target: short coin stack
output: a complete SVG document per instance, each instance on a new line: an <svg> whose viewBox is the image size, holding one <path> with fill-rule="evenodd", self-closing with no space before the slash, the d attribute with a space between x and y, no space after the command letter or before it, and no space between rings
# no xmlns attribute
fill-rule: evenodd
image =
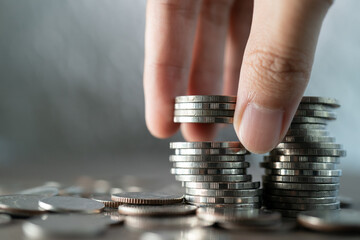
<svg viewBox="0 0 360 240"><path fill-rule="evenodd" d="M281 212L283 216L294 217L300 212L306 210L333 210L341 208L338 200L339 180L342 171L338 167L340 157L345 156L345 152L340 144L336 144L334 138L329 136L329 132L326 129L326 125L329 120L336 120L336 115L332 110L340 106L336 99L319 97L303 97L290 127L286 135L280 144L276 148L271 151L269 156L264 156L264 161L260 165L265 168L265 175L263 176L264 196L264 205L270 209L275 209Z"/></svg>
<svg viewBox="0 0 360 240"><path fill-rule="evenodd" d="M229 207L229 206L247 209L252 208L259 208L261 205L261 191L259 182L252 182L252 176L247 174L247 170L249 163L245 161L245 155L249 153L243 148L240 142L227 142L174 142L170 143L170 148L175 150L175 155L170 155L170 161L174 164L171 173L175 175L176 180L181 181L186 189L186 193L185 198L188 203L201 206ZM174 122L189 123L232 123L235 107L236 97L226 96L180 96L176 98Z"/></svg>

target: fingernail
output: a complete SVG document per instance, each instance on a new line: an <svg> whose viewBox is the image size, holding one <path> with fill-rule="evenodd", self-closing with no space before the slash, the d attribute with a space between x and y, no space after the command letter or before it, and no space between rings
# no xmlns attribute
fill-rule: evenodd
<svg viewBox="0 0 360 240"><path fill-rule="evenodd" d="M262 107L254 103L249 103L246 108L243 114L239 129L239 136L240 140L245 147L250 151L257 153L263 153L267 152L275 147L278 143L280 136L281 132L284 113L283 109L270 109Z"/></svg>

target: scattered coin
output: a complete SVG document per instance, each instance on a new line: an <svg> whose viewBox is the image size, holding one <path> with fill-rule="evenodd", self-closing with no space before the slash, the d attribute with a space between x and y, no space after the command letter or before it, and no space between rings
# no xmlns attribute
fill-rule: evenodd
<svg viewBox="0 0 360 240"><path fill-rule="evenodd" d="M103 203L90 199L84 198L73 197L65 196L55 196L53 197L45 198L40 200L39 202L39 206L43 209L50 211L57 212L69 212L90 213L97 213L101 212L104 208L105 207Z"/></svg>
<svg viewBox="0 0 360 240"><path fill-rule="evenodd" d="M40 209L38 203L43 197L44 196L38 195L23 195L17 194L15 195L6 195L0 196L0 211L4 213L6 213L17 216L31 216L36 215L43 214L47 211Z"/></svg>
<svg viewBox="0 0 360 240"><path fill-rule="evenodd" d="M167 204L171 204L180 203L183 201L184 197L179 195L173 195L162 193L137 192L124 192L120 193L112 194L112 200L123 203L128 204L135 204L152 205Z"/></svg>
<svg viewBox="0 0 360 240"><path fill-rule="evenodd" d="M197 208L196 206L190 205L180 204L177 204L173 205L162 205L158 206L140 205L123 205L119 206L118 210L120 214L136 216L172 216L185 215L194 214Z"/></svg>
<svg viewBox="0 0 360 240"><path fill-rule="evenodd" d="M105 207L114 208L118 208L121 203L120 202L116 202L111 199L111 195L109 194L93 194L90 198L93 200L103 203Z"/></svg>

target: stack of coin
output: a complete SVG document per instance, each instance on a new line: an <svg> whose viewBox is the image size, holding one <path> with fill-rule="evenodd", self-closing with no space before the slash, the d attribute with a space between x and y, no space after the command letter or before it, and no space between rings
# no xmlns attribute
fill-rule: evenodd
<svg viewBox="0 0 360 240"><path fill-rule="evenodd" d="M259 164L266 169L263 177L264 199L264 205L270 209L275 209L281 212L283 216L294 217L300 212L306 210L333 210L341 208L338 198L339 183L341 171L338 167L340 157L345 156L345 152L340 144L336 144L334 138L329 136L329 132L326 130L327 122L336 119L336 115L332 110L340 106L336 99L319 97L303 97L289 129L286 135L279 145L271 151L269 156L264 156L264 162Z"/></svg>

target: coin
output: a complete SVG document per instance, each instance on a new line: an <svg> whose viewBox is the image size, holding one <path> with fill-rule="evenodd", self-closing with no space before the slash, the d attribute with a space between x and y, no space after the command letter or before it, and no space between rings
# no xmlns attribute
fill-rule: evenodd
<svg viewBox="0 0 360 240"><path fill-rule="evenodd" d="M174 162L173 165L173 167L178 168L247 168L251 165L247 162Z"/></svg>
<svg viewBox="0 0 360 240"><path fill-rule="evenodd" d="M156 206L128 205L121 205L118 209L119 213L126 215L139 216L172 216L185 215L194 214L197 208L196 206L190 205L181 204L178 204L174 205L166 205Z"/></svg>
<svg viewBox="0 0 360 240"><path fill-rule="evenodd" d="M218 182L185 182L183 183L186 188L199 189L250 189L259 188L260 186L260 182L242 182L230 183L222 182L224 183Z"/></svg>
<svg viewBox="0 0 360 240"><path fill-rule="evenodd" d="M271 151L271 154L291 155L302 155L321 156L337 156L342 157L346 156L346 152L345 150L335 149L276 149Z"/></svg>
<svg viewBox="0 0 360 240"><path fill-rule="evenodd" d="M189 95L185 96L178 96L175 98L175 102L178 103L186 103L190 102L191 103L195 102L216 103L225 103L223 102L231 103L235 103L236 101L236 96L231 96L213 95Z"/></svg>
<svg viewBox="0 0 360 240"><path fill-rule="evenodd" d="M207 116L199 117L181 116L174 116L173 121L176 123L226 123L230 124L233 123L233 117L211 117Z"/></svg>
<svg viewBox="0 0 360 240"><path fill-rule="evenodd" d="M331 142L335 142L335 138L327 136L320 137L314 136L285 136L283 140L280 142L295 142L299 143L308 142L326 142L330 143Z"/></svg>
<svg viewBox="0 0 360 240"><path fill-rule="evenodd" d="M333 163L338 164L340 163L340 159L337 157L317 156L301 156L277 155L275 156L265 156L264 159L265 162L305 162L324 163Z"/></svg>
<svg viewBox="0 0 360 240"><path fill-rule="evenodd" d="M138 204L149 205L170 204L181 203L183 200L183 196L178 195L174 195L156 192L152 193L148 192L124 192L120 193L112 194L112 200L123 203L129 204L133 204L140 205Z"/></svg>
<svg viewBox="0 0 360 240"><path fill-rule="evenodd" d="M44 197L48 197L55 196L59 194L59 189L55 187L47 186L41 186L33 188L32 188L20 191L18 194L25 194L36 195L40 195Z"/></svg>
<svg viewBox="0 0 360 240"><path fill-rule="evenodd" d="M273 169L294 169L298 170L302 169L317 170L334 170L338 169L338 164L328 163L300 162L264 162L260 163L261 167Z"/></svg>
<svg viewBox="0 0 360 240"><path fill-rule="evenodd" d="M289 128L290 129L299 129L316 130L324 130L326 129L326 125L322 124L317 124L313 123L309 124L296 124L292 123Z"/></svg>
<svg viewBox="0 0 360 240"><path fill-rule="evenodd" d="M113 201L110 194L94 194L89 197L93 200L103 203L106 206L104 207L114 208L118 208L121 203Z"/></svg>
<svg viewBox="0 0 360 240"><path fill-rule="evenodd" d="M185 200L188 202L203 203L208 204L206 203L215 204L241 204L256 203L260 202L260 198L259 196L245 197L207 197L199 196L185 195Z"/></svg>
<svg viewBox="0 0 360 240"><path fill-rule="evenodd" d="M286 134L286 136L315 136L319 137L324 136L328 136L329 134L329 132L325 130L309 129L311 130L305 129L289 129Z"/></svg>
<svg viewBox="0 0 360 240"><path fill-rule="evenodd" d="M341 176L342 172L341 170L306 170L284 169L265 169L265 174L271 175L294 176L320 176L337 177Z"/></svg>
<svg viewBox="0 0 360 240"><path fill-rule="evenodd" d="M44 197L40 195L23 195L17 194L15 195L6 195L0 196L0 210L2 213L6 213L17 216L29 216L41 214L45 213L46 211L42 209L39 209L38 202Z"/></svg>
<svg viewBox="0 0 360 240"><path fill-rule="evenodd" d="M247 154L247 150L243 148L220 148L202 149L198 149L194 148L196 149L175 149L175 154L178 155L225 155L242 155Z"/></svg>
<svg viewBox="0 0 360 240"><path fill-rule="evenodd" d="M174 115L177 116L190 116L194 117L201 116L207 116L226 117L233 117L234 115L234 110L199 110L201 109L192 110L186 109L188 110L182 110L184 109L179 110L175 109L177 110L174 110Z"/></svg>
<svg viewBox="0 0 360 240"><path fill-rule="evenodd" d="M340 182L340 178L338 177L324 177L314 176L316 177L310 176L283 176L269 175L265 175L267 176L263 176L263 181L270 182L285 182L304 183L338 183Z"/></svg>
<svg viewBox="0 0 360 240"><path fill-rule="evenodd" d="M322 143L315 142L311 142L313 143L279 143L276 147L276 148L283 149L294 149L309 148L328 149L341 149L342 147L342 145L341 144L331 143L320 142Z"/></svg>
<svg viewBox="0 0 360 240"><path fill-rule="evenodd" d="M182 175L227 175L231 175L246 174L246 169L214 169L202 168L190 169L172 168L171 170L171 174Z"/></svg>
<svg viewBox="0 0 360 240"><path fill-rule="evenodd" d="M175 103L175 109L200 109L204 110L208 109L225 110L235 110L236 103L190 103L186 102L188 103Z"/></svg>
<svg viewBox="0 0 360 240"><path fill-rule="evenodd" d="M279 209L301 210L335 210L340 208L340 202L331 203L323 204L301 204L297 203L295 204L291 203L269 202L265 202L266 206L269 207Z"/></svg>
<svg viewBox="0 0 360 240"><path fill-rule="evenodd" d="M170 149L194 149L201 148L199 149L223 148L244 148L240 142L234 141L228 141L226 142L171 142L170 145Z"/></svg>
<svg viewBox="0 0 360 240"><path fill-rule="evenodd" d="M313 191L330 191L337 190L339 189L339 185L338 183L334 184L314 184L294 183L289 183L271 182L265 182L263 183L264 187L271 189L277 189L294 190Z"/></svg>
<svg viewBox="0 0 360 240"><path fill-rule="evenodd" d="M172 162L188 162L186 161L193 162L204 162L202 161L209 162L231 162L235 161L236 162L245 161L245 156L243 155L170 155L169 159L171 163Z"/></svg>
<svg viewBox="0 0 360 240"><path fill-rule="evenodd" d="M321 204L334 203L338 201L337 198L338 197L319 197L315 198L309 197L306 198L302 197L289 197L270 195L266 195L264 200L267 201L283 203L292 203L297 204L295 203L302 204Z"/></svg>
<svg viewBox="0 0 360 240"><path fill-rule="evenodd" d="M220 197L247 197L258 196L262 193L261 189L253 189L233 190L220 190L200 189L193 189L187 188L186 190L186 194L195 196Z"/></svg>
<svg viewBox="0 0 360 240"><path fill-rule="evenodd" d="M322 104L299 104L298 109L305 110L313 110L328 111L333 109L330 106Z"/></svg>
<svg viewBox="0 0 360 240"><path fill-rule="evenodd" d="M251 181L252 177L251 175L176 175L175 178L177 181L190 182L240 182Z"/></svg>
<svg viewBox="0 0 360 240"><path fill-rule="evenodd" d="M0 226L3 225L7 224L11 222L11 217L9 215L5 214L0 214Z"/></svg>
<svg viewBox="0 0 360 240"><path fill-rule="evenodd" d="M304 96L302 99L300 104L321 104L328 105L335 108L340 107L339 101L338 100L334 98L318 97L308 96Z"/></svg>
<svg viewBox="0 0 360 240"><path fill-rule="evenodd" d="M74 197L64 196L56 196L52 197L46 198L39 200L39 207L46 210L56 212L70 212L91 213L97 213L101 212L104 208L105 207L103 203L89 199L85 198Z"/></svg>
<svg viewBox="0 0 360 240"><path fill-rule="evenodd" d="M330 111L326 111L310 110L297 110L295 114L295 116L301 116L312 117L316 117L323 118L331 120L335 120L337 116L336 117L336 113Z"/></svg>
<svg viewBox="0 0 360 240"><path fill-rule="evenodd" d="M263 189L264 192L268 195L288 196L297 197L308 197L312 198L325 197L337 197L338 195L338 190L315 191L294 190L274 189Z"/></svg>
<svg viewBox="0 0 360 240"><path fill-rule="evenodd" d="M333 232L344 232L348 233L353 232L360 232L360 212L354 209L348 210L344 209L339 211L318 211L304 212L298 215L297 221L304 227L314 230L318 231Z"/></svg>
<svg viewBox="0 0 360 240"><path fill-rule="evenodd" d="M204 203L192 202L188 202L189 204L201 207L206 207L225 208L233 208L233 207L245 209L257 209L261 208L262 205L261 202L251 203L241 203L237 204L231 203L222 203L224 204L216 203Z"/></svg>
<svg viewBox="0 0 360 240"><path fill-rule="evenodd" d="M328 120L323 118L309 117L307 117L295 116L292 121L293 124L305 123L322 124L327 124Z"/></svg>

